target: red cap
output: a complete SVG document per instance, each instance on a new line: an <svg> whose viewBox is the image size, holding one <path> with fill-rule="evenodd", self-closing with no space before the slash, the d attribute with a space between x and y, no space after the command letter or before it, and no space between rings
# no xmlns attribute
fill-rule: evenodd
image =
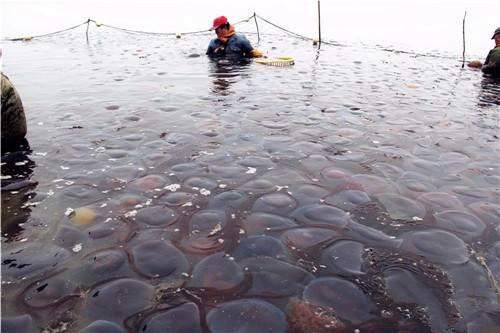
<svg viewBox="0 0 500 333"><path fill-rule="evenodd" d="M218 28L220 26L224 24L228 23L228 21L226 17L225 16L221 16L214 19L212 28L209 30L214 30Z"/></svg>

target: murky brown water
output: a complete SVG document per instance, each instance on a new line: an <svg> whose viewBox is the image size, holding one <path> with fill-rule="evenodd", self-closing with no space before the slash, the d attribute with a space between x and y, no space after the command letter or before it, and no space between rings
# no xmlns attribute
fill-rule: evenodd
<svg viewBox="0 0 500 333"><path fill-rule="evenodd" d="M4 69L22 95L29 123L29 149L2 155L2 332L97 332L466 332L479 332L500 327L497 281L500 276L500 245L499 82L469 70L461 70L459 61L383 51L375 47L324 46L319 54L309 43L285 37L265 37L260 47L271 55L293 55L297 63L294 67L277 68L254 64L216 64L202 55L211 35L178 39L124 34L103 29L92 35L88 46L81 31L25 43L4 43Z"/></svg>

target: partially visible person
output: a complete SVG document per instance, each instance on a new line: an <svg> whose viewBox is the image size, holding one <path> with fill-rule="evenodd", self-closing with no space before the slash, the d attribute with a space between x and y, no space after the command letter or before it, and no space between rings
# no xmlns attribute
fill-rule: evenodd
<svg viewBox="0 0 500 333"><path fill-rule="evenodd" d="M19 141L23 139L27 132L27 125L23 106L19 94L7 76L2 73L1 74L1 134L2 146L9 141Z"/></svg>
<svg viewBox="0 0 500 333"><path fill-rule="evenodd" d="M210 30L215 30L217 37L210 41L206 54L209 56L218 57L232 57L230 58L239 57L249 58L258 57L262 57L263 55L261 51L253 47L247 38L242 33L236 33L234 25L230 24L225 16L221 16L214 19L212 27Z"/></svg>
<svg viewBox="0 0 500 333"><path fill-rule="evenodd" d="M500 76L500 27L495 30L495 31L491 39L495 40L495 47L490 50L485 60L484 64L477 60L472 61L468 63L468 67L480 69L486 74L491 74L495 76Z"/></svg>
<svg viewBox="0 0 500 333"><path fill-rule="evenodd" d="M484 73L488 74L492 74L496 76L500 76L500 27L496 29L492 38L495 42L495 47L491 50L489 52L481 69Z"/></svg>

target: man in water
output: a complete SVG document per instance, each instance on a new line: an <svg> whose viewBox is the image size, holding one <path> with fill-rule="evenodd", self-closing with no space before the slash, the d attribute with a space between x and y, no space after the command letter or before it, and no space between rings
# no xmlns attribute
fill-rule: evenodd
<svg viewBox="0 0 500 333"><path fill-rule="evenodd" d="M482 69L483 73L487 74L491 74L495 76L500 76L500 27L495 30L493 37L490 39L494 39L495 43L495 47L490 50L483 65L481 69Z"/></svg>
<svg viewBox="0 0 500 333"><path fill-rule="evenodd" d="M27 130L26 120L23 106L19 94L7 76L2 73L1 74L1 134L2 146L9 142L20 141L25 137Z"/></svg>
<svg viewBox="0 0 500 333"><path fill-rule="evenodd" d="M206 54L209 56L221 57L225 56L233 58L239 58L243 57L245 58L262 57L262 52L252 46L248 39L243 34L237 33L235 31L234 25L230 24L225 16L221 16L214 19L212 27L210 30L214 30L217 35L209 44Z"/></svg>

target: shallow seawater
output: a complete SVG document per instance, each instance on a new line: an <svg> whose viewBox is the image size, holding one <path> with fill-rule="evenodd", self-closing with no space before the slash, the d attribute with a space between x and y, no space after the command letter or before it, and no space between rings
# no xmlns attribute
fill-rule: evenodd
<svg viewBox="0 0 500 333"><path fill-rule="evenodd" d="M26 109L29 128L28 142L20 152L5 152L2 157L2 331L71 332L314 332L477 332L499 328L498 281L500 277L500 188L499 139L500 83L471 70L461 70L459 60L385 51L379 48L323 45L319 52L308 42L281 36L264 36L259 47L271 56L294 55L295 66L278 68L252 63L216 63L203 56L210 35L175 37L128 34L104 29L93 32L87 45L84 32L79 31L25 43L4 43L4 69L18 89Z"/></svg>

